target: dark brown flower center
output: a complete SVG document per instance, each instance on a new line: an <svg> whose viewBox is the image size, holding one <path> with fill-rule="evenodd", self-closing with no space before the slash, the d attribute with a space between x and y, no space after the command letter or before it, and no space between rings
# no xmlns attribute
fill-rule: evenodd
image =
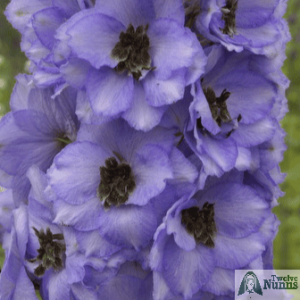
<svg viewBox="0 0 300 300"><path fill-rule="evenodd" d="M207 88L203 90L210 108L211 112L213 118L217 123L220 127L222 122L230 122L231 118L227 108L226 101L229 97L231 93L224 89L219 97L216 97L214 90L210 87Z"/></svg>
<svg viewBox="0 0 300 300"><path fill-rule="evenodd" d="M231 38L236 32L236 11L238 3L238 0L227 0L226 3L226 5L221 9L222 13L222 18L225 22L225 24L224 28L221 29L223 33L229 35Z"/></svg>
<svg viewBox="0 0 300 300"><path fill-rule="evenodd" d="M182 211L181 223L184 225L188 233L194 236L194 238L197 244L203 243L206 246L211 248L214 247L214 243L213 239L217 231L216 226L214 219L214 204L210 204L207 202L203 205L202 210L196 206L183 210Z"/></svg>
<svg viewBox="0 0 300 300"><path fill-rule="evenodd" d="M113 205L114 206L118 206L125 203L128 199L130 194L134 191L136 185L132 174L131 167L127 164L123 162L119 164L115 158L116 157L111 157L105 160L105 166L100 166L100 183L98 189L98 194L101 201L104 201L104 207L108 208Z"/></svg>
<svg viewBox="0 0 300 300"><path fill-rule="evenodd" d="M147 35L148 24L144 27L143 25L139 26L135 29L131 23L125 32L121 32L119 38L119 42L116 44L111 53L111 57L119 62L115 69L117 72L121 73L127 70L137 81L142 75L141 70L151 70L151 58L148 52L150 45L150 41Z"/></svg>
<svg viewBox="0 0 300 300"><path fill-rule="evenodd" d="M63 234L52 234L49 228L46 228L46 234L42 228L39 232L34 226L33 229L38 239L40 244L40 248L36 251L39 253L37 257L28 261L33 262L39 261L40 265L33 271L36 276L43 276L46 270L52 267L56 271L61 269L63 266L63 258L66 248L64 241L63 243L64 238Z"/></svg>
<svg viewBox="0 0 300 300"><path fill-rule="evenodd" d="M195 22L201 11L200 2L197 0L186 0L184 1L185 15L185 26L191 28L192 28Z"/></svg>

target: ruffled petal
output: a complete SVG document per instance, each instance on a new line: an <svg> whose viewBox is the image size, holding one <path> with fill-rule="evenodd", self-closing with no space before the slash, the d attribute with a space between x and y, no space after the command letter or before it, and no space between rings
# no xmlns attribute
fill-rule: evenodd
<svg viewBox="0 0 300 300"><path fill-rule="evenodd" d="M95 6L101 13L105 14L117 19L119 21L126 27L131 23L135 28L141 25L145 25L150 23L155 17L155 12L153 6L153 1L145 0L128 0L125 2L121 0L112 0L108 1L104 0L97 0Z"/></svg>
<svg viewBox="0 0 300 300"><path fill-rule="evenodd" d="M55 208L56 214L55 218L52 222L64 226L73 226L76 230L83 231L95 230L95 229L99 228L101 222L99 220L102 207L102 204L98 198L93 198L79 205L70 204L63 201L56 200L54 208Z"/></svg>
<svg viewBox="0 0 300 300"><path fill-rule="evenodd" d="M106 15L93 13L83 17L74 24L70 20L70 27L65 31L71 38L68 43L74 53L76 53L77 57L85 59L91 63L97 69L103 66L115 67L119 63L111 58L111 52L119 40L119 34L126 29L119 21ZM99 49L99 51L95 51L95 49Z"/></svg>
<svg viewBox="0 0 300 300"><path fill-rule="evenodd" d="M182 152L180 152L177 148L173 148L171 154L171 162L173 170L175 180L180 182L189 182L193 183L199 175L197 170L194 164L192 163L187 159L185 157Z"/></svg>
<svg viewBox="0 0 300 300"><path fill-rule="evenodd" d="M215 138L207 135L201 135L202 142L201 146L207 155L223 169L223 171L228 171L232 169L235 165L236 160L238 155L237 147L235 143L232 139ZM201 155L200 158L201 160Z"/></svg>
<svg viewBox="0 0 300 300"><path fill-rule="evenodd" d="M270 140L273 136L276 128L275 129L275 124L273 120L269 118L265 118L253 124L248 125L240 124L239 123L239 128L236 130L231 134L231 138L235 140L237 145L240 146L247 147L251 147L256 146L266 141Z"/></svg>
<svg viewBox="0 0 300 300"><path fill-rule="evenodd" d="M58 196L70 204L80 204L84 203L90 199L96 197L98 186L100 182L100 174L99 167L103 166L106 158L111 156L99 146L88 142L76 142L66 147L60 154L56 156L53 164L48 173L50 185Z"/></svg>
<svg viewBox="0 0 300 300"><path fill-rule="evenodd" d="M153 3L157 19L160 18L166 18L175 20L176 22L182 26L184 26L185 16L184 7L183 9L182 1L180 0L171 1L159 0L153 0Z"/></svg>
<svg viewBox="0 0 300 300"><path fill-rule="evenodd" d="M8 6L6 8L5 14L8 20L13 24L14 28L15 28L21 32L24 32L24 30L30 19L34 13L48 7L52 6L52 1L50 0L33 0L29 2L26 0L15 0L10 2Z"/></svg>
<svg viewBox="0 0 300 300"><path fill-rule="evenodd" d="M219 78L213 86L216 95L220 95L225 88L231 93L226 102L227 107L231 117L233 119L237 118L240 113L242 117L241 122L247 124L252 123L261 119L268 115L273 106L276 95L276 90L274 85L269 81L258 73L247 70L235 70L230 72L227 71L221 78Z"/></svg>
<svg viewBox="0 0 300 300"><path fill-rule="evenodd" d="M24 174L32 164L37 164L44 170L50 166L54 156L57 152L57 143L54 139L50 124L46 121L45 123L45 116L36 112L20 110L6 115L6 116L1 119L0 128L1 137L0 142L2 146L0 150L0 165L2 169L10 174Z"/></svg>
<svg viewBox="0 0 300 300"><path fill-rule="evenodd" d="M215 220L218 233L225 236L239 238L245 237L252 233L257 232L268 215L269 206L267 202L263 199L250 187L240 184L231 183L229 184L216 184L210 189L204 192L201 196L202 201L205 202L215 203L214 209L215 215Z"/></svg>
<svg viewBox="0 0 300 300"><path fill-rule="evenodd" d="M163 115L166 110L166 107L154 107L149 104L146 100L145 92L142 86L138 84L134 84L133 101L131 106L128 110L124 112L122 116L131 126L137 130L149 131L150 130L159 123Z"/></svg>
<svg viewBox="0 0 300 300"><path fill-rule="evenodd" d="M217 234L215 240L215 246L213 250L216 263L216 266L223 268L232 269L237 269L241 268L245 266L260 255L265 249L264 243L265 244L263 237L260 233L255 233L244 238L238 239L234 239Z"/></svg>
<svg viewBox="0 0 300 300"><path fill-rule="evenodd" d="M50 272L43 277L42 286L42 290L43 288L47 292L49 299L50 300L63 299L67 299L71 296L69 296L70 290L70 286L67 282L67 273L65 269L62 270L58 272L55 272L51 270L53 272Z"/></svg>
<svg viewBox="0 0 300 300"><path fill-rule="evenodd" d="M86 60L73 58L75 59L71 59L65 64L60 67L60 72L64 77L67 83L74 87L78 89L82 89L85 84L87 75L91 67L89 63Z"/></svg>
<svg viewBox="0 0 300 300"><path fill-rule="evenodd" d="M141 205L145 205L151 198L156 196L163 191L166 185L166 180L173 178L173 174L172 169L169 158L166 152L158 147L154 145L146 145L137 151L133 157L132 166L134 177L135 177L136 187L132 194L130 196L128 203L132 204Z"/></svg>
<svg viewBox="0 0 300 300"><path fill-rule="evenodd" d="M10 102L10 107L12 111L20 110L29 108L28 107L27 102L29 93L33 84L31 76L26 74L20 74L15 77L17 81L12 92Z"/></svg>
<svg viewBox="0 0 300 300"><path fill-rule="evenodd" d="M225 295L234 292L235 286L235 282L234 278L235 275L234 270L229 270L221 268L215 268L213 273L211 277L202 288L203 291L207 291L212 293L216 295Z"/></svg>
<svg viewBox="0 0 300 300"><path fill-rule="evenodd" d="M150 72L147 76L143 82L144 87L146 96L146 100L151 106L158 107L171 104L183 98L185 86L185 70L181 69L173 72L171 76L167 79L161 80L155 76L154 72Z"/></svg>
<svg viewBox="0 0 300 300"><path fill-rule="evenodd" d="M111 208L106 211L104 209L99 217L100 222L100 226L99 230L108 241L116 245L129 248L133 247L137 250L148 245L152 238L157 227L155 212L151 204L145 205L147 206L140 207L133 205L124 205Z"/></svg>
<svg viewBox="0 0 300 300"><path fill-rule="evenodd" d="M169 239L164 250L163 261L163 274L164 278L171 290L176 292L176 294L182 294L186 299L190 297L202 287L210 277L214 268L214 260L212 252L210 248L199 246L191 251L185 251L177 246L173 239Z"/></svg>
<svg viewBox="0 0 300 300"><path fill-rule="evenodd" d="M150 40L150 47L149 52L153 62L153 67L156 68L154 72L156 77L162 79L168 79L174 70L185 67L189 67L193 64L193 60L200 47L199 42L195 48L196 43L194 43L196 36L188 29L181 26L176 22L170 19L159 19L150 24L148 31L148 35Z"/></svg>
<svg viewBox="0 0 300 300"><path fill-rule="evenodd" d="M43 45L49 49L53 48L55 41L55 34L56 30L65 20L65 14L61 10L56 7L51 7L39 11L33 15L32 20L32 25L34 29L36 34Z"/></svg>
<svg viewBox="0 0 300 300"><path fill-rule="evenodd" d="M126 111L130 107L133 100L134 87L133 82L133 78L130 76L119 74L113 70L109 68L102 68L100 71L94 70L89 73L86 85L87 87L87 91L93 111L98 114L102 114L105 116L114 116L120 113Z"/></svg>

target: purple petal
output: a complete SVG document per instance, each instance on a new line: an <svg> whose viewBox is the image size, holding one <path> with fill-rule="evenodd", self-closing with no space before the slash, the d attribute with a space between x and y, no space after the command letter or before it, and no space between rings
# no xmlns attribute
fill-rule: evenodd
<svg viewBox="0 0 300 300"><path fill-rule="evenodd" d="M50 125L44 115L33 111L20 110L6 115L1 121L0 127L1 137L0 142L2 145L0 152L0 165L2 169L10 174L24 174L32 164L38 164L44 171L50 166L54 156L57 152L57 143L53 136Z"/></svg>
<svg viewBox="0 0 300 300"><path fill-rule="evenodd" d="M56 272L51 269L51 271L48 271L43 277L42 285L41 289L43 289L46 294L48 294L49 299L68 299L69 297L70 290L70 286L67 282L67 273L65 269L60 270L62 271Z"/></svg>
<svg viewBox="0 0 300 300"><path fill-rule="evenodd" d="M217 233L215 240L215 246L213 250L217 266L222 268L231 269L237 269L241 268L245 266L260 255L265 249L264 240L260 233L255 233L251 235L244 238L238 239L233 239Z"/></svg>
<svg viewBox="0 0 300 300"><path fill-rule="evenodd" d="M169 158L166 152L158 147L154 145L147 145L138 150L133 157L132 166L134 177L135 177L136 187L132 194L130 196L128 203L132 204L141 205L145 205L151 198L156 196L163 191L166 185L166 179L170 179L173 178L173 174L172 169Z"/></svg>
<svg viewBox="0 0 300 300"><path fill-rule="evenodd" d="M133 100L131 106L128 110L123 113L122 117L133 127L137 130L149 131L150 130L159 123L166 109L165 107L154 107L149 104L146 100L145 96L145 92L141 85L136 84L134 85Z"/></svg>
<svg viewBox="0 0 300 300"><path fill-rule="evenodd" d="M171 161L173 169L174 177L176 181L185 182L189 182L193 183L196 179L198 176L198 172L194 164L193 164L187 159L185 157L182 152L180 152L177 148L173 148L171 154Z"/></svg>
<svg viewBox="0 0 300 300"><path fill-rule="evenodd" d="M171 104L183 98L185 85L185 70L181 69L174 72L172 74L168 79L161 80L156 77L154 72L150 72L147 76L143 81L143 85L145 90L146 97L146 101L152 106L158 107Z"/></svg>
<svg viewBox="0 0 300 300"><path fill-rule="evenodd" d="M174 239L176 243L179 247L185 251L192 251L197 247L196 242L193 236L188 233L183 225L182 226L181 219L181 214L177 216L168 220L167 225L167 233L169 234L173 233L174 235Z"/></svg>
<svg viewBox="0 0 300 300"><path fill-rule="evenodd" d="M125 31L125 27L120 22L113 18L102 14L94 14L96 13L81 17L75 24L70 23L70 28L65 32L71 36L71 38L68 44L78 57L85 59L91 63L97 69L103 66L115 67L119 63L111 58L111 52L119 40L119 36L120 32ZM97 51L94 49L100 49Z"/></svg>
<svg viewBox="0 0 300 300"><path fill-rule="evenodd" d="M87 142L76 142L68 146L58 155L56 156L53 164L48 173L50 185L58 196L67 202L73 204L81 204L92 198L96 197L98 186L100 182L100 174L99 167L104 165L105 159L109 157L109 153L105 151L98 145Z"/></svg>
<svg viewBox="0 0 300 300"><path fill-rule="evenodd" d="M163 274L164 278L171 290L176 292L178 294L182 294L186 298L192 297L193 294L197 292L210 277L214 268L214 259L210 248L198 246L195 250L189 251L184 251L177 246L173 239L169 239L166 245L163 258Z"/></svg>
<svg viewBox="0 0 300 300"><path fill-rule="evenodd" d="M30 19L34 13L43 9L44 8L52 6L52 1L50 0L33 0L29 2L26 0L14 0L9 3L9 4L6 9L5 14L8 20L12 23L15 28L21 32L23 32Z"/></svg>
<svg viewBox="0 0 300 300"><path fill-rule="evenodd" d="M150 23L155 17L155 13L153 7L152 1L146 0L128 0L125 2L121 0L112 0L108 1L104 0L97 0L95 6L101 13L105 14L117 19L119 21L126 27L131 23L135 28L141 25L145 25Z"/></svg>
<svg viewBox="0 0 300 300"><path fill-rule="evenodd" d="M65 226L63 225L72 226L77 230L82 231L86 231L93 230L99 228L100 224L99 216L101 210L102 204L98 198L93 198L80 205L72 205L63 201L56 201L55 206L56 215L53 222L60 225Z"/></svg>
<svg viewBox="0 0 300 300"><path fill-rule="evenodd" d="M263 1L255 0L250 2L243 0L239 2L238 9L238 13L236 16L237 27L257 27L267 22L274 12L275 9L278 4L279 0L273 0ZM251 20L253 21L251 24Z"/></svg>
<svg viewBox="0 0 300 300"><path fill-rule="evenodd" d="M258 196L258 195L252 188L239 184L232 184L219 184L215 185L201 196L203 202L209 201L211 203L215 203L214 209L215 213L215 220L218 233L225 236L239 238L245 237L254 232L257 232L260 227L267 216L267 212L269 208L268 203Z"/></svg>
<svg viewBox="0 0 300 300"><path fill-rule="evenodd" d="M17 266L11 261L7 257L7 261L9 262L9 268L13 269L15 274L10 278L6 275L5 266L2 270L1 274L2 274L0 282L0 295L2 299L9 299L13 300L22 299L26 299L38 300L35 291L32 281L30 280L24 267L25 266L20 266L20 270L17 270Z"/></svg>
<svg viewBox="0 0 300 300"><path fill-rule="evenodd" d="M37 299L35 293L33 285L26 272L24 267L24 263L27 241L28 243L28 230L27 207L22 204L18 209L14 210L13 215L14 225L11 232L11 237L9 243L9 248L6 253L6 259L3 268L1 272L0 283L0 297L4 299L10 299L14 300L21 299L25 297L29 299Z"/></svg>
<svg viewBox="0 0 300 300"><path fill-rule="evenodd" d="M60 71L67 83L74 87L78 89L82 89L85 84L86 78L89 71L91 67L89 63L85 60L79 59L73 58L75 59L71 59L65 64L60 67Z"/></svg>
<svg viewBox="0 0 300 300"><path fill-rule="evenodd" d="M49 49L53 49L52 48L55 42L55 33L58 27L64 22L65 18L65 14L61 10L56 7L51 7L43 10L39 11L33 15L32 20L32 25L38 37L43 45Z"/></svg>
<svg viewBox="0 0 300 300"><path fill-rule="evenodd" d="M238 153L236 144L235 143L232 139L224 139L222 138L221 140L206 135L202 135L201 137L202 141L202 147L206 154L216 162L224 171L228 171L234 167L237 157Z"/></svg>
<svg viewBox="0 0 300 300"><path fill-rule="evenodd" d="M73 298L70 299L73 299L74 297L74 300L79 300L83 299L96 300L98 299L96 294L95 293L92 289L88 289L83 283L76 283L71 286L71 294Z"/></svg>
<svg viewBox="0 0 300 300"><path fill-rule="evenodd" d="M165 79L169 78L174 70L186 67L190 67L193 63L194 57L200 48L199 42L196 47L194 41L196 37L190 30L181 26L176 22L170 19L159 19L149 25L148 34L151 45L149 52L153 62L153 66L156 67L155 71L155 76L161 79Z"/></svg>
<svg viewBox="0 0 300 300"><path fill-rule="evenodd" d="M156 14L156 18L163 18L172 19L182 26L184 26L185 14L181 0L170 1L160 0L153 0L153 3Z"/></svg>
<svg viewBox="0 0 300 300"><path fill-rule="evenodd" d="M250 150L242 147L238 147L238 156L236 161L235 168L240 171L244 171L249 170L253 167L253 163L252 159L251 152Z"/></svg>
<svg viewBox="0 0 300 300"><path fill-rule="evenodd" d="M81 90L83 91L79 91L77 95L76 114L78 118L81 122L81 126L80 129L82 129L84 125L82 124L99 124L107 122L113 119L111 118L113 117L107 117L96 115L93 111L90 104L86 91ZM78 133L77 140L79 140L80 132L80 130ZM84 140L86 140L86 138L84 135Z"/></svg>
<svg viewBox="0 0 300 300"><path fill-rule="evenodd" d="M31 89L32 81L32 77L26 74L18 74L16 78L17 81L15 85L11 96L10 105L12 111L20 110L29 108L28 107L27 103L28 97L28 95Z"/></svg>
<svg viewBox="0 0 300 300"><path fill-rule="evenodd" d="M174 299L170 297L173 296L174 298L174 295L170 290L162 274L158 272L153 272L153 300L170 299Z"/></svg>
<svg viewBox="0 0 300 300"><path fill-rule="evenodd" d="M80 1L76 0L67 0L63 1L57 0L53 0L53 6L56 7L60 8L67 16L67 17L71 17L72 15L76 13L81 9L86 8L81 6L80 5Z"/></svg>
<svg viewBox="0 0 300 300"><path fill-rule="evenodd" d="M174 140L173 131L164 129L160 127L157 127L146 133L141 131L137 131L132 128L123 120L119 118L110 122L104 123L98 126L92 125L82 125L82 126L78 134L78 141L88 141L99 144L107 149L107 151L117 151L127 162L132 163L134 157L134 153L143 147L155 144L169 154L173 148Z"/></svg>
<svg viewBox="0 0 300 300"><path fill-rule="evenodd" d="M109 257L119 250L119 247L116 246L110 243L103 238L99 233L99 231L93 230L95 231L83 232L76 232L76 240L85 254L86 257L96 256L99 257Z"/></svg>
<svg viewBox="0 0 300 300"><path fill-rule="evenodd" d="M267 118L259 121L253 124L247 125L240 123L238 129L232 133L231 137L236 141L237 145L245 147L249 147L256 146L264 142L269 140L273 137L275 130L274 122L271 118Z"/></svg>
<svg viewBox="0 0 300 300"><path fill-rule="evenodd" d="M273 22L269 21L269 22L263 25L256 28L250 27L246 27L242 28L242 27L237 28L237 34L239 34L247 38L252 43L248 43L254 48L260 48L262 47L273 43L280 37L280 33L276 24L273 20Z"/></svg>
<svg viewBox="0 0 300 300"><path fill-rule="evenodd" d="M14 205L12 190L5 190L0 193L0 204L1 202L0 216L1 232L4 228L4 230L11 231L12 225L12 212L15 207L15 203ZM2 242L2 236L1 238L1 244Z"/></svg>
<svg viewBox="0 0 300 300"><path fill-rule="evenodd" d="M235 287L234 282L234 270L229 270L221 268L215 268L210 279L206 283L202 288L202 290L211 292L212 293L216 295L225 295L231 293L229 292L234 292Z"/></svg>
<svg viewBox="0 0 300 300"><path fill-rule="evenodd" d="M148 205L141 207L133 205L124 205L117 207L113 207L106 211L103 210L99 217L101 225L100 226L100 231L109 242L122 247L134 247L135 249L139 249L148 245L152 238L157 227L155 212L150 203Z"/></svg>
<svg viewBox="0 0 300 300"><path fill-rule="evenodd" d="M226 88L231 93L230 96L226 102L231 118L237 118L240 113L242 116L242 123L252 123L266 116L270 111L274 103L275 95L276 91L272 83L271 83L258 73L242 70L244 71L234 71L224 74L222 78L218 80L214 86L215 95L220 95L223 89Z"/></svg>
<svg viewBox="0 0 300 300"><path fill-rule="evenodd" d="M102 114L106 116L113 116L125 111L129 108L133 100L134 87L133 82L133 78L130 76L119 74L115 71L111 69L107 68L102 68L100 71L92 70L89 74L87 81L87 92L89 96L91 105L93 110L98 114Z"/></svg>
<svg viewBox="0 0 300 300"><path fill-rule="evenodd" d="M211 111L208 103L201 87L198 83L197 86L197 91L196 93L192 92L194 99L189 108L190 113L193 119L191 120L195 126L196 122L196 118L197 119L201 117L201 122L203 126L204 127L210 132L214 135L215 135L220 132L220 128L212 117Z"/></svg>

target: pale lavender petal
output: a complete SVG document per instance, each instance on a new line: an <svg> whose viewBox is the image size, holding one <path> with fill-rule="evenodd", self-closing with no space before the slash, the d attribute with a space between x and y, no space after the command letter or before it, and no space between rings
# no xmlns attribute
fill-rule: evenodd
<svg viewBox="0 0 300 300"><path fill-rule="evenodd" d="M53 164L48 171L50 185L58 196L67 202L73 204L81 204L96 196L98 186L100 182L100 173L99 168L104 165L104 162L106 158L110 157L110 154L105 151L98 145L87 142L75 142L64 149L60 154L55 157Z"/></svg>
<svg viewBox="0 0 300 300"><path fill-rule="evenodd" d="M166 107L153 107L146 101L145 92L140 84L135 84L134 86L133 99L130 108L124 112L122 116L131 126L137 130L149 131L150 130L159 123L163 115L166 110Z"/></svg>
<svg viewBox="0 0 300 300"><path fill-rule="evenodd" d="M181 26L176 22L170 19L159 19L150 24L148 31L148 34L151 44L149 52L153 62L153 66L156 67L155 71L155 76L161 79L165 79L169 78L174 70L186 67L190 67L193 63L194 57L199 50L201 46L195 47L194 41L196 37L190 30Z"/></svg>
<svg viewBox="0 0 300 300"><path fill-rule="evenodd" d="M94 14L96 13L81 17L75 24L70 23L70 28L65 32L72 37L71 38L68 44L76 54L78 58L82 58L87 60L97 69L103 66L115 67L119 63L111 58L111 53L114 47L119 40L119 35L121 31L125 31L125 27L117 20L111 17L101 14ZM94 49L100 49L97 51Z"/></svg>
<svg viewBox="0 0 300 300"><path fill-rule="evenodd" d="M200 289L211 276L214 265L214 259L210 248L199 246L195 249L191 251L186 251L179 248L176 244L173 239L169 239L166 245L163 258L163 276L170 288L178 294L182 294L186 298L190 297Z"/></svg>
<svg viewBox="0 0 300 300"><path fill-rule="evenodd" d="M87 83L87 91L90 101L92 107L96 114L102 114L105 116L114 116L120 113L126 111L130 107L133 100L134 86L133 82L133 78L127 75L119 74L112 69L108 68L103 68L100 70L91 70L88 76Z"/></svg>

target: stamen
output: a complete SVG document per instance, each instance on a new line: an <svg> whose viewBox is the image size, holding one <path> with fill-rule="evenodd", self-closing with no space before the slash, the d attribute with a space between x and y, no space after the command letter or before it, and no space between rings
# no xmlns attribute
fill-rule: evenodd
<svg viewBox="0 0 300 300"><path fill-rule="evenodd" d="M110 206L118 206L125 203L128 199L130 194L134 191L136 185L131 171L131 167L127 164L123 162L119 164L115 158L116 157L111 157L105 160L105 166L100 167L100 183L98 189L98 194L101 201L104 201L104 208L110 208Z"/></svg>
<svg viewBox="0 0 300 300"><path fill-rule="evenodd" d="M236 32L236 18L235 20L236 15L235 15L238 3L238 0L227 0L226 2L226 6L222 7L221 10L223 14L222 13L222 18L225 22L225 24L224 28L220 28L220 29L223 33L228 35L232 38L233 36Z"/></svg>
<svg viewBox="0 0 300 300"><path fill-rule="evenodd" d="M73 142L64 134L58 134L56 138L55 137L55 141L57 141L57 146L59 150L59 151L63 149L66 146L71 143Z"/></svg>
<svg viewBox="0 0 300 300"><path fill-rule="evenodd" d="M224 89L219 97L216 97L214 90L210 87L207 87L209 88L203 90L208 103L212 114L213 119L214 119L220 127L222 122L229 122L232 120L229 113L227 108L226 101L229 97L231 93Z"/></svg>
<svg viewBox="0 0 300 300"><path fill-rule="evenodd" d="M64 240L63 234L52 234L49 228L46 228L46 234L42 228L40 231L33 227L35 233L39 240L40 248L36 251L40 254L35 258L28 261L33 262L39 261L41 262L39 266L34 270L34 274L39 277L44 275L45 271L53 267L54 270L60 270L63 266L63 256L65 252L66 248L64 242L59 242Z"/></svg>
<svg viewBox="0 0 300 300"><path fill-rule="evenodd" d="M188 209L182 210L182 215L181 222L185 227L188 233L194 236L194 238L197 244L203 243L207 247L213 248L215 244L214 243L213 239L217 231L216 226L214 219L214 204L209 204L207 201L203 206L201 211L197 206L192 207Z"/></svg>
<svg viewBox="0 0 300 300"><path fill-rule="evenodd" d="M147 35L148 25L144 27L143 25L139 26L135 30L132 24L130 24L125 32L121 32L119 38L119 42L116 44L111 53L111 57L119 62L115 69L119 74L127 70L137 81L142 75L141 70L152 70L155 68L151 68L151 58L148 52L150 45L150 41Z"/></svg>
<svg viewBox="0 0 300 300"><path fill-rule="evenodd" d="M185 26L189 28L192 28L195 22L201 11L200 2L197 0L186 0L184 1L185 15Z"/></svg>

